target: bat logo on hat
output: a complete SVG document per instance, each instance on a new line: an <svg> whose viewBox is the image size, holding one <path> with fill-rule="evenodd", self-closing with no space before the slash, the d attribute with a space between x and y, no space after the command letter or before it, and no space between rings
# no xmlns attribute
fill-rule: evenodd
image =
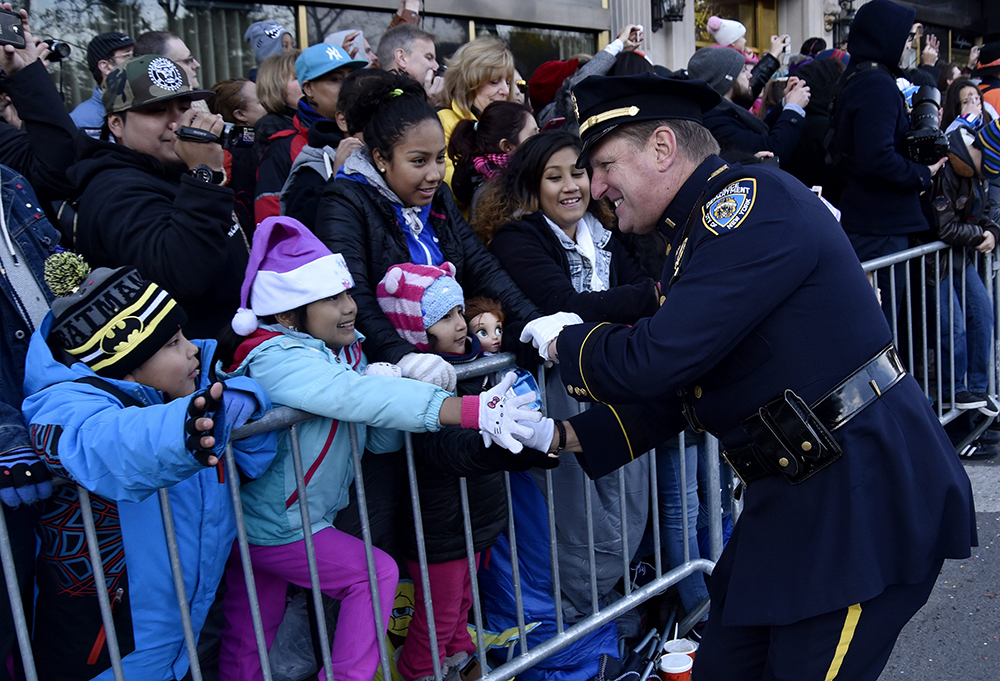
<svg viewBox="0 0 1000 681"><path fill-rule="evenodd" d="M144 326L143 321L133 315L119 321L107 333L101 341L101 350L109 355L127 352L132 346L141 337Z"/></svg>
<svg viewBox="0 0 1000 681"><path fill-rule="evenodd" d="M160 89L172 92L178 90L183 84L183 79L179 69L171 60L163 57L159 57L150 61L147 71L149 77L152 84Z"/></svg>

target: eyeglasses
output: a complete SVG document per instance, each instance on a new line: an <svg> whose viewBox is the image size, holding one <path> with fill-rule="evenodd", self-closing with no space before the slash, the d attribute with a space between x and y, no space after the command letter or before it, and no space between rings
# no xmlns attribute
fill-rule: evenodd
<svg viewBox="0 0 1000 681"><path fill-rule="evenodd" d="M182 59L176 60L178 63L183 64L190 66L198 60L192 55Z"/></svg>
<svg viewBox="0 0 1000 681"><path fill-rule="evenodd" d="M526 94L528 91L528 83L523 79L518 79L515 84L521 93Z"/></svg>

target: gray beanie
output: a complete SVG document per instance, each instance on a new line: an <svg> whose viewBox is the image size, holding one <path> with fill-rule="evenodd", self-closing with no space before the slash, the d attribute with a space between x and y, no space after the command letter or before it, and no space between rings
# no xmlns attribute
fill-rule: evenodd
<svg viewBox="0 0 1000 681"><path fill-rule="evenodd" d="M268 57L277 54L281 54L283 50L281 40L283 35L289 32L280 24L274 21L259 21L250 25L244 34L244 40L250 44L258 64Z"/></svg>
<svg viewBox="0 0 1000 681"><path fill-rule="evenodd" d="M702 47L692 56L688 64L688 72L692 78L702 80L723 96L732 89L746 62L745 57L734 49L728 48Z"/></svg>

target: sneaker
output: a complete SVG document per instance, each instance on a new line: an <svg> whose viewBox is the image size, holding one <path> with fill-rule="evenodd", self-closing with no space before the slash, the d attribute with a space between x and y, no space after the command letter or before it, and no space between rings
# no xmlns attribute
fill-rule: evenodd
<svg viewBox="0 0 1000 681"><path fill-rule="evenodd" d="M963 391L958 393L954 396L953 407L959 410L965 410L980 409L987 406L988 402L984 395L980 395L974 394L968 391Z"/></svg>
<svg viewBox="0 0 1000 681"><path fill-rule="evenodd" d="M987 416L994 417L1000 415L1000 406L988 394L982 393L971 393L975 398L983 400L986 404L983 406L978 408L981 413Z"/></svg>

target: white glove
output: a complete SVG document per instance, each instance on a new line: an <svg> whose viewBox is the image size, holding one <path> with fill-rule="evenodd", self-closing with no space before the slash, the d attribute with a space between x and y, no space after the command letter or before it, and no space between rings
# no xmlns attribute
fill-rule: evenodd
<svg viewBox="0 0 1000 681"><path fill-rule="evenodd" d="M401 358L397 363L402 372L402 377L417 380L434 384L450 392L455 392L457 377L454 367L439 356L427 353L409 353Z"/></svg>
<svg viewBox="0 0 1000 681"><path fill-rule="evenodd" d="M532 435L528 438L523 438L515 436L525 447L543 452L548 452L551 445L554 431L554 420L551 418L544 418L536 423L527 422L525 425L532 430Z"/></svg>
<svg viewBox="0 0 1000 681"><path fill-rule="evenodd" d="M360 375L365 376L384 376L396 378L401 378L403 375L401 368L397 365L386 362L376 362L367 365Z"/></svg>
<svg viewBox="0 0 1000 681"><path fill-rule="evenodd" d="M496 386L476 396L463 396L461 425L465 428L478 428L486 446L496 443L514 453L519 453L523 447L515 435L524 440L531 438L533 433L525 422L536 422L542 419L541 412L522 407L535 401L536 397L534 391L518 396L507 395L516 378L515 372L508 372Z"/></svg>
<svg viewBox="0 0 1000 681"><path fill-rule="evenodd" d="M525 343L530 342L538 351L540 356L547 361L553 361L548 352L549 345L559 334L565 326L583 323L582 317L574 313L559 312L554 314L537 318L526 324L521 333L520 340Z"/></svg>

